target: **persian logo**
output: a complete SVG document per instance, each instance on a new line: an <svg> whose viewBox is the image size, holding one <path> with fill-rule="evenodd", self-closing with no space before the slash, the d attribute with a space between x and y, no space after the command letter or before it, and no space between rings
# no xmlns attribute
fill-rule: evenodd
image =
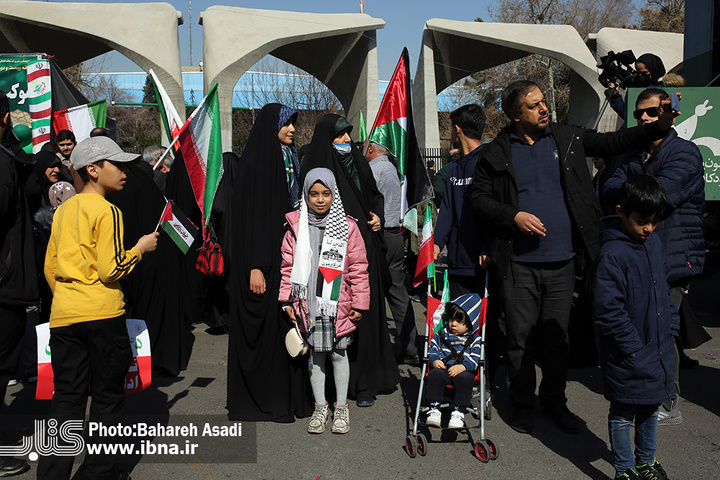
<svg viewBox="0 0 720 480"><path fill-rule="evenodd" d="M0 446L0 456L23 456L28 455L29 460L36 461L39 455L75 456L81 453L85 447L85 442L82 436L83 426L82 420L71 420L65 421L60 424L54 419L47 420L35 420L35 433L31 436L23 437L21 445L11 446Z"/></svg>

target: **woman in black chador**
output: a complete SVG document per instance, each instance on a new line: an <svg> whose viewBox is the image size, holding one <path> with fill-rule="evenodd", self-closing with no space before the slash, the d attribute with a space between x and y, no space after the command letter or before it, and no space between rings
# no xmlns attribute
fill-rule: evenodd
<svg viewBox="0 0 720 480"><path fill-rule="evenodd" d="M232 190L232 210L227 214L230 227L230 262L228 266L229 312L228 387L227 410L231 420L291 422L297 417L307 417L313 412L312 399L305 357L291 358L285 349L284 338L291 324L281 311L278 301L280 281L281 245L285 230L285 215L298 205L300 190L298 160L293 143L294 123L298 115L292 108L278 104L267 104L259 113L242 154Z"/></svg>
<svg viewBox="0 0 720 480"><path fill-rule="evenodd" d="M357 224L363 237L367 251L371 296L370 310L365 313L356 331L356 339L348 349L351 371L349 395L357 400L357 406L371 406L377 394L394 390L399 380L398 370L389 337L385 313L384 286L389 279L384 256L384 245L380 231L383 213L383 198L378 190L368 162L352 142L349 135L353 127L342 116L329 114L320 118L316 125L310 146L302 164L301 177L313 168L322 167L329 168L334 173L346 213L358 220Z"/></svg>

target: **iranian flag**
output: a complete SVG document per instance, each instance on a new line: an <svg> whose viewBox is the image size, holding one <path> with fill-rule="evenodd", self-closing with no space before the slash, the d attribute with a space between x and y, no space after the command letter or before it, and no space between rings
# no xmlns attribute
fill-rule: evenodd
<svg viewBox="0 0 720 480"><path fill-rule="evenodd" d="M415 272L414 285L416 287L430 278L435 278L434 251L434 240L432 224L431 207L429 203L426 208L426 212L422 231L421 244L419 251L417 264Z"/></svg>
<svg viewBox="0 0 720 480"><path fill-rule="evenodd" d="M198 229L183 213L174 203L172 200L169 200L160 218L159 224L181 250L186 255L191 245L192 245L197 234Z"/></svg>
<svg viewBox="0 0 720 480"><path fill-rule="evenodd" d="M44 59L28 63L26 69L28 89L27 94L31 119L32 139L32 153L38 153L44 144L50 141L51 125L51 73L49 60Z"/></svg>
<svg viewBox="0 0 720 480"><path fill-rule="evenodd" d="M428 325L431 333L430 337L444 328L444 312L446 303L450 301L449 296L449 290L448 271L444 271L443 290L442 296L439 300L431 296L427 296L427 307L426 322Z"/></svg>
<svg viewBox="0 0 720 480"><path fill-rule="evenodd" d="M152 382L152 362L150 338L145 320L133 319L126 319L126 326L133 357L131 364L126 375L124 388L125 394L140 391L149 387ZM36 325L37 347L37 354L38 360L37 367L36 400L48 400L53 398L54 390L54 376L50 346L50 339L51 333L48 322Z"/></svg>
<svg viewBox="0 0 720 480"><path fill-rule="evenodd" d="M78 143L88 138L93 128L100 127L105 127L107 115L107 104L105 99L97 102L81 105L63 110L53 112L52 125L56 134L62 130L69 130L73 132Z"/></svg>
<svg viewBox="0 0 720 480"><path fill-rule="evenodd" d="M149 73L152 79L160 112L164 125L165 131L168 136L168 141L172 142L178 134L183 123L175 107L154 71L150 68Z"/></svg>
<svg viewBox="0 0 720 480"><path fill-rule="evenodd" d="M433 190L417 142L412 113L410 76L408 51L405 47L385 93L377 116L374 122L369 136L369 140L386 147L396 159L398 167L402 180L402 194L401 216L405 227L417 234L417 210L413 207L422 202L433 197Z"/></svg>
<svg viewBox="0 0 720 480"><path fill-rule="evenodd" d="M218 85L216 82L190 117L181 128L178 135L180 147L185 161L196 201L202 213L204 239L208 234L207 228L209 224L214 198L223 174L220 117L218 97Z"/></svg>

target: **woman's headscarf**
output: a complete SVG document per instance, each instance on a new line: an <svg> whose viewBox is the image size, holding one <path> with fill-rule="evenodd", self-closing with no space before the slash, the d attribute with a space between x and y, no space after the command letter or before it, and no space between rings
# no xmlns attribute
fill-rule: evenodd
<svg viewBox="0 0 720 480"><path fill-rule="evenodd" d="M46 151L40 151L34 155L35 164L34 164L33 168L42 197L43 203L45 205L49 205L49 201L48 192L50 187L54 182L49 180L46 174L46 169L56 166L61 167L61 161L54 153ZM58 172L58 181L65 180L60 172Z"/></svg>
<svg viewBox="0 0 720 480"><path fill-rule="evenodd" d="M288 181L288 172L282 146L278 139L278 133L287 120L295 114L294 110L277 103L271 103L261 109L254 123L239 162L242 171L238 176L239 184L233 187L233 204L235 211L230 214L234 236L239 241L233 241L233 247L242 250L232 255L233 259L241 256L245 258L243 268L247 271L253 268L262 268L272 266L279 261L274 250L275 245L279 246L284 230L284 215L292 209L295 202L291 197Z"/></svg>
<svg viewBox="0 0 720 480"><path fill-rule="evenodd" d="M346 213L359 220L358 225L367 243L369 231L365 222L371 220L370 211L382 218L384 210L382 196L378 190L368 162L357 148L351 144L351 154L342 157L338 154L333 146L333 141L341 130L352 127L344 118L336 114L327 114L318 120L308 152L303 161L301 172L301 180L313 168L322 167L330 169L334 173Z"/></svg>
<svg viewBox="0 0 720 480"><path fill-rule="evenodd" d="M291 200L293 204L293 209L297 209L299 205L299 162L297 152L294 145L289 145L281 144L281 148L286 172L286 179ZM290 119L294 119L293 123L296 121L298 112L288 106L282 105L280 109L278 121L278 133Z"/></svg>
<svg viewBox="0 0 720 480"><path fill-rule="evenodd" d="M636 59L636 63L641 63L645 64L650 74L653 83L659 83L659 80L665 75L666 71L664 65L662 61L658 56L651 53L645 53Z"/></svg>

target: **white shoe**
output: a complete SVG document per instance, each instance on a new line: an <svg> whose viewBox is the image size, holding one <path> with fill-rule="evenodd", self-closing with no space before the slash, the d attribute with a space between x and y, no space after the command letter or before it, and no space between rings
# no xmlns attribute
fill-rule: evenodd
<svg viewBox="0 0 720 480"><path fill-rule="evenodd" d="M333 423L331 431L336 434L345 434L349 432L349 406L346 402L345 405L336 405L333 418Z"/></svg>
<svg viewBox="0 0 720 480"><path fill-rule="evenodd" d="M465 419L464 414L456 410L451 412L451 417L448 424L448 428L452 429L456 429L465 428Z"/></svg>
<svg viewBox="0 0 720 480"><path fill-rule="evenodd" d="M311 418L307 429L308 433L319 434L324 432L329 421L329 406L327 403L323 405L315 405L315 409L313 414Z"/></svg>
<svg viewBox="0 0 720 480"><path fill-rule="evenodd" d="M441 412L437 409L432 409L427 412L426 425L428 426L437 427L441 427Z"/></svg>

